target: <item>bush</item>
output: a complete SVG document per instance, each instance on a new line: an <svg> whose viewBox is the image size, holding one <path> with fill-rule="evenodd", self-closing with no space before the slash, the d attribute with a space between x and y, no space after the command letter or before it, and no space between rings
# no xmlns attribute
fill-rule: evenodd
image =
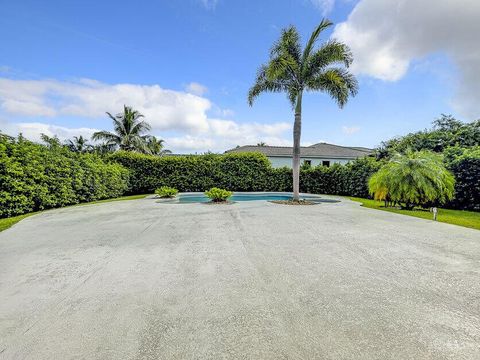
<svg viewBox="0 0 480 360"><path fill-rule="evenodd" d="M229 191L224 189L214 187L209 190L205 192L205 195L210 198L213 202L223 202L227 200L228 198L232 196L232 192Z"/></svg>
<svg viewBox="0 0 480 360"><path fill-rule="evenodd" d="M450 207L458 209L473 210L480 211L480 146L469 149L454 147L447 149L445 153L446 164L449 169L454 175L456 180L455 187L455 196L453 200L447 204Z"/></svg>
<svg viewBox="0 0 480 360"><path fill-rule="evenodd" d="M237 191L264 191L269 184L272 169L268 160L264 155L256 153L229 154L223 155L210 154L206 155L174 156L157 157L135 153L118 151L109 157L131 170L131 178L129 192L133 194L138 193L152 193L156 189L162 186L171 186L182 192L203 192L215 186L233 189Z"/></svg>
<svg viewBox="0 0 480 360"><path fill-rule="evenodd" d="M444 166L442 162L442 157L429 151L420 151L418 152L410 152L405 155L397 154L375 174L369 179L369 190L376 200L383 200L387 202L399 203L406 209L411 209L415 206L426 206L436 204L443 204L447 201L453 198L455 180L453 176Z"/></svg>
<svg viewBox="0 0 480 360"><path fill-rule="evenodd" d="M156 194L161 198L173 198L178 194L178 190L174 188L166 186L163 186L155 190L155 194Z"/></svg>
<svg viewBox="0 0 480 360"><path fill-rule="evenodd" d="M17 140L0 137L0 217L9 217L39 210L97 200L117 197L121 195L127 190L129 174L128 170L116 163L107 162L96 155L75 153L60 145L43 146L26 140L20 136Z"/></svg>

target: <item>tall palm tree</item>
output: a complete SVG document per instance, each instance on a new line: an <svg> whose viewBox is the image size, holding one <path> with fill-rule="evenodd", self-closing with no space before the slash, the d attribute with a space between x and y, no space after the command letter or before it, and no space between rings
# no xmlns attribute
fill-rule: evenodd
<svg viewBox="0 0 480 360"><path fill-rule="evenodd" d="M300 145L302 105L302 96L305 91L320 91L326 93L337 102L340 108L344 106L350 96L354 96L358 90L358 84L356 78L346 70L354 60L349 48L344 44L335 40L328 41L316 49L315 45L321 32L333 24L324 18L313 32L302 52L299 33L294 26L283 29L279 40L273 46L268 63L263 65L259 68L255 83L251 88L248 95L248 101L251 107L255 99L263 92L285 92L295 112L295 117L293 131L293 200L299 200Z"/></svg>
<svg viewBox="0 0 480 360"><path fill-rule="evenodd" d="M164 140L162 139L158 139L154 136L149 136L146 142L146 153L153 155L156 155L161 156L168 153L171 153L171 151L166 149L164 149Z"/></svg>
<svg viewBox="0 0 480 360"><path fill-rule="evenodd" d="M112 119L114 127L114 132L103 131L95 132L92 136L92 140L104 140L110 145L115 145L122 150L131 151L135 151L146 152L146 143L149 136L144 134L151 129L150 125L146 122L140 119L144 117L142 114L128 106L124 106L124 111L114 116L107 112L106 114Z"/></svg>
<svg viewBox="0 0 480 360"><path fill-rule="evenodd" d="M67 145L70 150L74 152L78 152L82 153L90 151L94 148L93 147L92 145L88 144L88 139L84 138L81 134L80 136L74 136L73 139L67 141Z"/></svg>

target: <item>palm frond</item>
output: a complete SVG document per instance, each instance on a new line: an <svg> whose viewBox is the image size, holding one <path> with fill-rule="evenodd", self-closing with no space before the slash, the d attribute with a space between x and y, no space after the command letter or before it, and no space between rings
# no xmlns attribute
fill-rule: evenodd
<svg viewBox="0 0 480 360"><path fill-rule="evenodd" d="M282 30L281 35L279 39L273 46L270 53L270 58L280 57L284 57L287 53L295 62L299 63L301 59L301 49L300 38L299 34L297 30L294 26L291 26Z"/></svg>
<svg viewBox="0 0 480 360"><path fill-rule="evenodd" d="M345 69L341 68L331 68L306 81L306 90L317 90L326 92L336 101L339 107L343 107L351 96L355 96L358 91L358 83L354 75L350 73Z"/></svg>
<svg viewBox="0 0 480 360"><path fill-rule="evenodd" d="M332 65L341 64L348 68L351 64L353 60L353 54L348 46L335 40L330 40L309 56L304 65L303 72L303 77L308 78L317 74L322 71L327 67Z"/></svg>
<svg viewBox="0 0 480 360"><path fill-rule="evenodd" d="M268 78L266 74L267 68L264 64L259 69L255 83L250 89L248 95L248 102L251 107L254 101L261 93L266 92L279 92L288 90L287 82L284 80L272 80Z"/></svg>
<svg viewBox="0 0 480 360"><path fill-rule="evenodd" d="M322 20L315 30L312 33L305 47L302 58L302 62L305 63L305 62L309 57L312 50L318 38L322 31L333 25L333 23L327 19L322 19Z"/></svg>

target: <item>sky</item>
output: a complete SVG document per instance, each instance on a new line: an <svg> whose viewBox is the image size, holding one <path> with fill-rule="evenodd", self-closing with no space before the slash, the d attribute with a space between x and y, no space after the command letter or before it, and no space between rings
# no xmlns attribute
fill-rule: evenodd
<svg viewBox="0 0 480 360"><path fill-rule="evenodd" d="M302 145L324 142L347 146L375 147L383 140L430 127L432 121L443 113L450 114L465 122L480 118L480 51L478 44L480 0L196 0L146 1L0 0L0 131L13 135L20 133L33 140L38 140L40 134L56 135L62 140L81 135L89 137L95 130L112 130L112 123L104 112L119 113L125 104L140 111L151 125L153 134L165 140L167 148L177 153L222 152L237 145L261 143L288 146L292 144L293 112L285 94L263 94L251 108L247 102L247 95L259 66L268 60L269 50L285 26L296 25L304 42L324 16L336 24L322 35L321 41L335 38L346 43L353 52L354 62L350 70L358 77L360 92L341 110L326 94L310 93L304 96L303 111Z"/></svg>

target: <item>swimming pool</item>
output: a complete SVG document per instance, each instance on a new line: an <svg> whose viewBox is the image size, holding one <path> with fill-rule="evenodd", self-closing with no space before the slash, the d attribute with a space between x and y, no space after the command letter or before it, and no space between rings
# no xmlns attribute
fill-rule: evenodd
<svg viewBox="0 0 480 360"><path fill-rule="evenodd" d="M228 200L232 202L255 201L289 200L293 198L291 193L262 192L235 192ZM204 193L180 193L175 199L165 200L161 200L162 202L177 203L206 203L211 201ZM314 202L337 202L339 201L328 199L322 199L319 195L307 194L301 194L300 198L303 199Z"/></svg>

